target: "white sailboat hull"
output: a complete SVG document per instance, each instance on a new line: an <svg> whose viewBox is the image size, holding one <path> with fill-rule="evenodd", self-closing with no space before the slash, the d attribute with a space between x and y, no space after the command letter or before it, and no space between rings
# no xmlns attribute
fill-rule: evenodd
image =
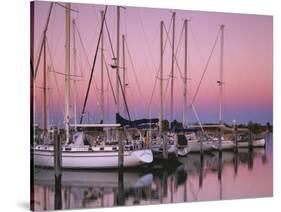
<svg viewBox="0 0 281 212"><path fill-rule="evenodd" d="M163 148L162 144L153 144L151 150L152 148L152 151L156 158L157 157L162 156L163 152ZM175 144L168 144L167 147L167 151L168 157L172 157L176 156L177 150L177 148Z"/></svg>
<svg viewBox="0 0 281 212"><path fill-rule="evenodd" d="M99 169L108 168L118 168L118 151L99 152L89 151L82 151L72 152L62 151L62 168L84 169L89 168L95 168ZM133 151L124 151L124 167L131 167L138 166L144 164L153 162L153 156L151 150L135 150ZM35 148L34 153L34 162L35 166L48 167L54 167L54 152L51 150L36 150Z"/></svg>
<svg viewBox="0 0 281 212"><path fill-rule="evenodd" d="M264 147L266 143L265 141L266 140L262 138L262 139L253 140L252 145L254 147ZM238 142L238 147L249 147L250 143L251 142L246 141L244 142Z"/></svg>
<svg viewBox="0 0 281 212"><path fill-rule="evenodd" d="M201 150L201 145L199 141L194 141L196 142L189 142L188 144L190 147L190 152L200 152ZM205 151L209 151L213 149L213 143L207 142L206 144L205 141L202 145L202 150Z"/></svg>
<svg viewBox="0 0 281 212"><path fill-rule="evenodd" d="M162 145L158 145L158 144L156 145L152 145L152 151L156 153L161 153L163 152L163 148ZM172 154L176 152L176 146L174 145L167 145L167 150L168 154Z"/></svg>
<svg viewBox="0 0 281 212"><path fill-rule="evenodd" d="M229 140L223 140L221 144L221 149L224 150L229 150L234 149L235 145L233 141ZM219 144L218 142L214 144L213 145L213 149L218 150L219 150Z"/></svg>

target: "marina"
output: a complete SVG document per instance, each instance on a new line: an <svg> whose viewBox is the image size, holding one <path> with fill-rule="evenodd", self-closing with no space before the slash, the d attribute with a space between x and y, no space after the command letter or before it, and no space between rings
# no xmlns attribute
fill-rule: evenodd
<svg viewBox="0 0 281 212"><path fill-rule="evenodd" d="M216 25L214 37L206 39L213 48L206 50L207 61L199 59L201 69L192 67L192 58L195 40L191 38L193 33L190 28L192 21L181 11L174 10L159 17L153 17L154 24L151 30L148 22L144 26L140 11L152 15L150 9L139 9L120 6L97 5L92 8L82 4L49 2L31 2L31 12L44 10L44 16L36 12L39 21L31 19L31 28L37 27L35 41L31 43L31 89L32 119L31 131L33 135L30 145L32 183L31 188L31 210L68 209L117 206L122 205L140 205L240 198L264 197L272 195L272 113L268 116L257 113L246 116L240 114L244 105L243 101L236 101L229 97L229 90L235 93L239 86L231 86L229 74L230 54L226 32L229 26L222 23ZM127 15L140 19L142 34L139 39L144 39L150 55L143 53L137 45L134 27ZM83 22L85 17L91 17L95 24L95 28L89 27L89 21ZM148 42L154 32L157 43L153 45ZM210 86L206 86L206 76L214 78ZM150 58L151 70L143 67ZM148 38L145 31L147 26L151 34ZM193 71L198 75L195 81ZM240 102L241 106L232 107ZM133 53L129 50L133 45ZM205 74L212 71L212 75ZM202 98L203 88L205 93Z"/></svg>
<svg viewBox="0 0 281 212"><path fill-rule="evenodd" d="M78 208L107 207L118 206L117 198L122 192L123 200L123 205L141 205L165 203L172 203L227 199L260 197L271 196L273 180L272 171L272 134L266 138L266 148L254 148L251 150L247 148L240 148L238 152L226 151L222 153L221 164L217 151L205 153L201 161L200 154L192 153L185 157L180 157L178 165L175 167L161 168L156 164L151 167L123 170L123 188L118 187L118 170L69 170L63 171L61 187L61 192L62 198L60 204L62 209ZM34 185L35 199L32 201L36 210L54 210L55 198L54 170L50 169L44 169L36 168L34 171ZM253 179L252 176L258 176Z"/></svg>

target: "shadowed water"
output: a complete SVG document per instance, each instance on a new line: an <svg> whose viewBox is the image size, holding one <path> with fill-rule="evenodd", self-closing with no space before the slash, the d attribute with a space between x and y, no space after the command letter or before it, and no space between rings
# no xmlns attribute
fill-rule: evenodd
<svg viewBox="0 0 281 212"><path fill-rule="evenodd" d="M32 200L35 210L67 209L82 208L109 207L119 205L140 205L166 203L187 202L213 200L244 198L267 197L273 195L273 175L272 152L272 134L266 138L266 148L253 148L255 149L242 148L236 153L231 151L223 152L221 158L218 152L205 153L202 158L199 154L190 154L186 157L179 158L177 163L171 164L164 167L160 164L154 164L149 167L141 167L119 172L115 170L98 171L84 170L63 170L61 183L56 181L54 177L54 171L50 169L35 169L34 181L34 199Z"/></svg>

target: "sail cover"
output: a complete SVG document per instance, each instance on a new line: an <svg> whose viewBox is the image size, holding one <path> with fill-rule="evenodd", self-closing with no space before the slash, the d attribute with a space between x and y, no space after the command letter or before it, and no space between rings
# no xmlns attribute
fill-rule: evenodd
<svg viewBox="0 0 281 212"><path fill-rule="evenodd" d="M194 127L192 128L174 128L172 131L176 133L178 133L183 132L181 133L185 132L187 133L191 132L195 132L195 133L200 130L200 128Z"/></svg>
<svg viewBox="0 0 281 212"><path fill-rule="evenodd" d="M159 119L158 118L148 119L129 120L128 120L124 118L118 113L116 113L116 123L120 124L121 126L136 127L140 127L141 125L154 124L158 123L159 121Z"/></svg>

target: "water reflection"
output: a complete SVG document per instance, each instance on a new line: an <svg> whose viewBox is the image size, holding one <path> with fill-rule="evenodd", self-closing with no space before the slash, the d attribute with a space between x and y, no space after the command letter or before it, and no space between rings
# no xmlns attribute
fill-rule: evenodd
<svg viewBox="0 0 281 212"><path fill-rule="evenodd" d="M190 154L186 157L180 158L178 162L164 166L160 164L154 164L153 166L144 168L137 168L133 170L116 171L64 170L61 182L58 180L54 181L54 171L49 169L35 169L35 183L34 187L35 197L34 205L36 210L79 208L106 207L118 205L155 204L164 203L225 199L268 196L272 196L272 136L267 137L267 144L266 148L240 149L236 152L232 151L220 152L210 152L203 155L197 154Z"/></svg>

